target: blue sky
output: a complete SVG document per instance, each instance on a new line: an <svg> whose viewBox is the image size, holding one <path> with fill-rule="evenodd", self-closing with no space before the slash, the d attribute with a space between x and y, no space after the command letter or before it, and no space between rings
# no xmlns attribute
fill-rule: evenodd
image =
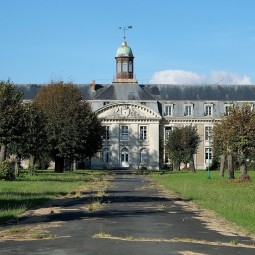
<svg viewBox="0 0 255 255"><path fill-rule="evenodd" d="M122 0L0 0L0 80L5 80L9 78L15 83L46 83L52 80L72 81L76 83L89 83L94 80L99 83L111 83L115 73L115 53L123 38L123 33L118 27L132 25L134 29L127 31L127 43L132 49L135 56L135 73L139 83L188 83L255 84L255 0L249 0Z"/></svg>

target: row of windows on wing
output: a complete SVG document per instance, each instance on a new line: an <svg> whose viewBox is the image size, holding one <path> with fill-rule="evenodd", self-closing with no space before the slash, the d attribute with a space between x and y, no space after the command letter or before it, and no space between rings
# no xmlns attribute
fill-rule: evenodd
<svg viewBox="0 0 255 255"><path fill-rule="evenodd" d="M117 71L118 73L127 72L132 73L133 71L133 66L132 61L122 61L124 62L118 61L117 66Z"/></svg>
<svg viewBox="0 0 255 255"><path fill-rule="evenodd" d="M204 150L204 161L206 164L210 163L210 164L212 163L213 155L213 149L210 147L205 147ZM166 154L165 157L165 164L171 164L171 162L169 157L170 156Z"/></svg>
<svg viewBox="0 0 255 255"><path fill-rule="evenodd" d="M212 126L205 126L204 129L204 140L208 142L212 142L213 128ZM170 134L174 127L175 126L165 126L165 139L167 139L167 138Z"/></svg>
<svg viewBox="0 0 255 255"><path fill-rule="evenodd" d="M109 163L111 160L111 152L109 148L104 148L102 151L102 158L104 163ZM127 148L123 148L121 151L121 153L120 158L122 163L125 162L129 162L129 150ZM140 151L140 164L147 164L148 158L147 154L147 150L144 148L143 147Z"/></svg>
<svg viewBox="0 0 255 255"><path fill-rule="evenodd" d="M194 106L193 104L186 104L188 105L184 105L184 116L193 116ZM165 105L164 112L164 116L173 116L174 110L174 105L172 104L168 105ZM213 116L214 106L215 105L205 105L204 108L204 116ZM224 114L225 116L229 115L230 111L231 105L225 105L224 108Z"/></svg>
<svg viewBox="0 0 255 255"><path fill-rule="evenodd" d="M204 144L206 145L204 149L204 159L206 164L210 163L211 165L213 156L212 144L213 140L212 134L213 128L212 126L205 126L204 129L204 139L206 143ZM174 127L172 126L166 126L165 129L165 140L169 136L171 131L172 131ZM168 155L165 155L165 162L166 164L170 163Z"/></svg>
<svg viewBox="0 0 255 255"><path fill-rule="evenodd" d="M120 129L120 140L124 141L128 141L129 139L129 126L121 126ZM139 126L139 138L142 142L143 141L147 140L148 136L148 127L146 126ZM104 130L103 137L104 140L110 140L111 135L110 132L110 126L104 126Z"/></svg>

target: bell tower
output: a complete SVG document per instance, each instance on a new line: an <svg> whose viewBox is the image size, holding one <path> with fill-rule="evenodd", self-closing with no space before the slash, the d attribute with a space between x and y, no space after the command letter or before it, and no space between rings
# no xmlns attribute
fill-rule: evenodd
<svg viewBox="0 0 255 255"><path fill-rule="evenodd" d="M116 60L116 77L113 81L113 83L137 83L137 81L134 77L134 57L132 51L132 50L127 44L126 40L125 31L132 28L132 26L127 26L129 27L120 27L121 30L122 28L124 32L124 36L123 41L121 45L117 50L115 58Z"/></svg>

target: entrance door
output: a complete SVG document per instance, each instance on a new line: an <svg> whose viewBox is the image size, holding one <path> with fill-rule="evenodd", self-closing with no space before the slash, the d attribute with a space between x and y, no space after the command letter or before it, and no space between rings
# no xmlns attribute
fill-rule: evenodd
<svg viewBox="0 0 255 255"><path fill-rule="evenodd" d="M121 152L121 167L129 167L129 151L127 149L123 149Z"/></svg>

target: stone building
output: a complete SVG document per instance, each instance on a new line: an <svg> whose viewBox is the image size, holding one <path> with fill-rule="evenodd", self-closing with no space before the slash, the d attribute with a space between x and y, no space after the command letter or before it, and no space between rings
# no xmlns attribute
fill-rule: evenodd
<svg viewBox="0 0 255 255"><path fill-rule="evenodd" d="M194 157L194 161L196 169L206 169L212 158L211 137L211 131L214 123L220 120L224 115L228 115L230 107L235 104L249 103L253 107L255 103L255 85L183 85L157 84L139 85L134 74L134 56L132 50L128 45L125 39L117 50L115 58L116 64L116 76L113 80L112 84L98 84L94 81L90 84L83 85L77 84L84 96L85 100L89 101L94 112L96 112L101 120L104 127L104 138L102 150L95 155L92 159L91 164L93 168L131 168L138 169L143 166L149 169L158 169L169 163L168 159L164 154L163 144L166 136L175 126L195 124L201 139L198 152ZM24 99L29 99L35 96L40 86L31 85L24 87Z"/></svg>

